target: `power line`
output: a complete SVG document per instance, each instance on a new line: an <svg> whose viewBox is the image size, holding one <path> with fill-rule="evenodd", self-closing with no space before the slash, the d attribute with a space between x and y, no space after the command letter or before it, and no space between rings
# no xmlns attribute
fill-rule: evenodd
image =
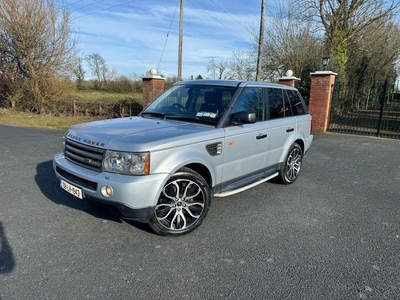
<svg viewBox="0 0 400 300"><path fill-rule="evenodd" d="M231 28L217 19L215 18L206 11L200 7L195 3L194 3L190 0L188 0L188 1L201 10L206 14L219 23L231 31L236 35L242 39L248 42L250 41L248 39L243 37L236 32Z"/></svg>
<svg viewBox="0 0 400 300"><path fill-rule="evenodd" d="M245 29L246 29L249 33L254 34L243 25L238 21L222 8L216 3L212 0L209 1L211 2L216 6L223 12L236 22L238 24Z"/></svg>
<svg viewBox="0 0 400 300"><path fill-rule="evenodd" d="M103 9L95 11L94 12L85 14L78 17L73 18L75 19L78 19L86 16L94 14L107 10L117 7L134 2L137 0L132 0L123 3L112 6L107 7ZM105 1L103 0L93 3L94 4ZM88 6L83 6L85 7L78 8L80 9ZM87 5L90 6L92 5Z"/></svg>
<svg viewBox="0 0 400 300"><path fill-rule="evenodd" d="M78 0L80 1L76 1L74 2L69 4L69 6L71 6L77 3L84 1L85 0Z"/></svg>
<svg viewBox="0 0 400 300"><path fill-rule="evenodd" d="M82 7L80 7L71 11L72 12L82 9L87 7L92 6L98 3L103 2L106 0L101 0L96 2L95 2ZM77 3L76 1L75 3Z"/></svg>
<svg viewBox="0 0 400 300"><path fill-rule="evenodd" d="M174 20L178 5L180 0L177 0L177 2L172 19L171 20L170 26L166 36L166 39L164 45L159 62L157 69L158 72L161 62L165 49L168 38L172 27L173 21Z"/></svg>

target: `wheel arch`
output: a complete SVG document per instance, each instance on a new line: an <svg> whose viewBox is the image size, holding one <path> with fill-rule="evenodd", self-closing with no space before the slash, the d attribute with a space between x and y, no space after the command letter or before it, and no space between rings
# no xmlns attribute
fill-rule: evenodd
<svg viewBox="0 0 400 300"><path fill-rule="evenodd" d="M298 137L295 139L288 140L284 146L284 150L285 148L284 152L283 150L280 156L279 162L282 162L282 164L285 160L289 150L292 145L296 143L301 147L303 153L304 155L305 144L304 140L301 138Z"/></svg>
<svg viewBox="0 0 400 300"><path fill-rule="evenodd" d="M301 148L303 153L304 153L305 144L303 140L302 139L298 139L293 142L299 144Z"/></svg>
<svg viewBox="0 0 400 300"><path fill-rule="evenodd" d="M202 176L209 186L211 188L213 183L212 181L212 177L211 173L208 168L204 165L200 163L191 163L184 166L182 166L182 168L185 167L189 168L196 172L200 175Z"/></svg>

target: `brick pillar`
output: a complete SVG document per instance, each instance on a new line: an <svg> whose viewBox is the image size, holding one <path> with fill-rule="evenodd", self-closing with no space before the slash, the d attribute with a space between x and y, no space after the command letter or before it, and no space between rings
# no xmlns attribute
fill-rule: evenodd
<svg viewBox="0 0 400 300"><path fill-rule="evenodd" d="M144 108L152 101L160 95L164 90L164 81L165 79L159 76L153 75L149 75L151 76L143 77L142 79L142 83L143 97L142 104Z"/></svg>
<svg viewBox="0 0 400 300"><path fill-rule="evenodd" d="M281 77L283 78L279 78L279 84L285 85L288 86L295 87L295 83L300 80L301 80L300 78L292 77Z"/></svg>
<svg viewBox="0 0 400 300"><path fill-rule="evenodd" d="M312 116L312 123L313 131L318 132L326 132L329 124L329 121L331 105L333 88L337 74L333 72L329 71L316 71L315 73L311 73L311 85L309 105L309 112Z"/></svg>
<svg viewBox="0 0 400 300"><path fill-rule="evenodd" d="M286 73L286 76L279 78L279 84L285 85L288 86L295 87L296 82L302 80L299 78L297 78L293 76L293 72L292 70L288 70Z"/></svg>

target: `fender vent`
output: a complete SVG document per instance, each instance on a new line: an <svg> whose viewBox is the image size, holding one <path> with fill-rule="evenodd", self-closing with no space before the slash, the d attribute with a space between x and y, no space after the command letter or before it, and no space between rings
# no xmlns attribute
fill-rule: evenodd
<svg viewBox="0 0 400 300"><path fill-rule="evenodd" d="M206 149L208 153L212 156L222 155L222 143L220 142L218 143L217 143L206 145Z"/></svg>

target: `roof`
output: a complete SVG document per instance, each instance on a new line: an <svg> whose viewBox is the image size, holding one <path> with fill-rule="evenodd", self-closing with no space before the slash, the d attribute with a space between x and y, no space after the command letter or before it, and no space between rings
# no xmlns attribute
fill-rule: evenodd
<svg viewBox="0 0 400 300"><path fill-rule="evenodd" d="M289 86L274 83L259 81L252 81L232 80L190 80L186 81L180 81L174 84L177 85L202 85L221 86L236 87L240 85L241 86L249 86L249 85L253 86L272 87L277 87L281 88L283 87L287 89L296 89Z"/></svg>

